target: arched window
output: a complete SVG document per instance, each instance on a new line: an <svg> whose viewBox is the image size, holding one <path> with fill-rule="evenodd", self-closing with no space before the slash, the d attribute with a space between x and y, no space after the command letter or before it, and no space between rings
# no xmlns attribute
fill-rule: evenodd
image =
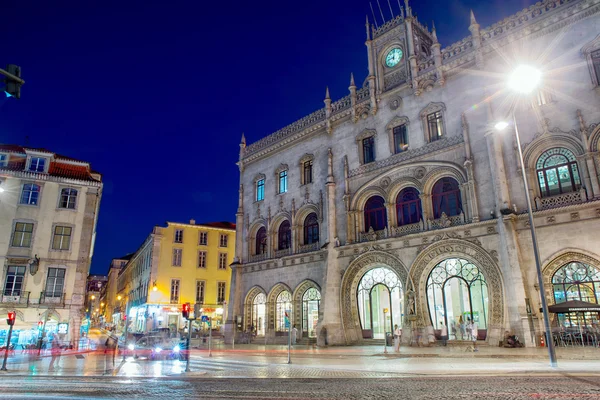
<svg viewBox="0 0 600 400"><path fill-rule="evenodd" d="M276 331L286 331L285 321L285 317L286 311L291 312L291 301L292 297L290 291L284 290L276 297Z"/></svg>
<svg viewBox="0 0 600 400"><path fill-rule="evenodd" d="M305 218L304 223L304 245L315 243L319 242L319 226L317 217L316 213L311 213Z"/></svg>
<svg viewBox="0 0 600 400"><path fill-rule="evenodd" d="M250 330L258 335L264 335L265 331L265 326L266 318L265 320L266 308L266 297L264 293L258 293L254 298L252 302L252 314Z"/></svg>
<svg viewBox="0 0 600 400"><path fill-rule="evenodd" d="M392 269L385 267L375 267L364 274L357 288L357 300L360 323L363 330L363 337L368 338L383 339L385 336L385 332L392 332L395 324L402 326L402 315L404 314L403 303L403 291L402 284L398 276ZM386 308L387 312L383 313Z"/></svg>
<svg viewBox="0 0 600 400"><path fill-rule="evenodd" d="M443 211L448 217L461 214L462 207L460 191L458 182L454 179L449 177L444 177L437 181L433 187L432 194L432 198L434 217L436 219L441 217Z"/></svg>
<svg viewBox="0 0 600 400"><path fill-rule="evenodd" d="M464 259L452 258L440 262L431 272L427 281L428 306L432 325L436 329L441 329L441 323L447 326L451 340L470 340L471 336L467 326L470 321L476 322L479 330L487 329L488 307L489 300L487 286L485 278L476 265Z"/></svg>
<svg viewBox="0 0 600 400"><path fill-rule="evenodd" d="M280 224L278 232L278 249L281 250L290 248L291 244L291 234L290 223L286 220Z"/></svg>
<svg viewBox="0 0 600 400"><path fill-rule="evenodd" d="M539 157L536 166L536 170L541 196L543 197L576 191L581 186L581 182L578 167L575 156L570 150L563 148L554 148L546 151Z"/></svg>
<svg viewBox="0 0 600 400"><path fill-rule="evenodd" d="M379 196L373 196L367 200L364 210L365 227L365 231L367 231L372 227L376 231L383 230L387 225L387 214L385 206L385 202L383 198Z"/></svg>
<svg viewBox="0 0 600 400"><path fill-rule="evenodd" d="M399 226L416 223L420 221L422 216L421 209L421 201L418 190L412 187L410 187L402 190L398 195L396 201L396 205L398 225Z"/></svg>
<svg viewBox="0 0 600 400"><path fill-rule="evenodd" d="M593 266L579 262L570 262L561 267L554 275L552 280L555 303L561 303L567 301L577 300L596 304L600 303L600 270ZM600 323L599 318L599 313L595 312L576 312L572 313L558 314L558 320L560 325L565 327L590 326Z"/></svg>
<svg viewBox="0 0 600 400"><path fill-rule="evenodd" d="M255 255L264 254L267 252L267 240L266 229L265 227L261 227L257 232L256 237L256 242Z"/></svg>
<svg viewBox="0 0 600 400"><path fill-rule="evenodd" d="M316 327L318 320L318 315L321 297L319 290L315 288L309 288L304 294L302 298L302 336L316 337Z"/></svg>

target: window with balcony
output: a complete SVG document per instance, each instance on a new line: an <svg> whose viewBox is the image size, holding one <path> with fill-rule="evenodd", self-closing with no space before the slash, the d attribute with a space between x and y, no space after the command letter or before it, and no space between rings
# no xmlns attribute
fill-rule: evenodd
<svg viewBox="0 0 600 400"><path fill-rule="evenodd" d="M581 186L581 181L578 166L575 155L569 150L565 148L554 148L546 151L539 157L536 166L536 173L540 190L541 197L545 197L577 191Z"/></svg>
<svg viewBox="0 0 600 400"><path fill-rule="evenodd" d="M227 268L227 253L219 253L219 269L221 269L223 270Z"/></svg>
<svg viewBox="0 0 600 400"><path fill-rule="evenodd" d="M422 215L421 208L421 201L418 190L412 187L410 187L402 190L398 195L396 201L396 206L398 226L399 226L417 223L421 220Z"/></svg>
<svg viewBox="0 0 600 400"><path fill-rule="evenodd" d="M379 196L373 196L367 200L364 210L364 217L365 231L368 231L371 227L375 231L384 230L387 226L387 213L384 199Z"/></svg>
<svg viewBox="0 0 600 400"><path fill-rule="evenodd" d="M220 247L227 247L228 245L228 235L226 234L220 234L219 248Z"/></svg>
<svg viewBox="0 0 600 400"><path fill-rule="evenodd" d="M72 233L72 228L64 226L55 226L53 234L52 247L53 250L69 250L70 246L70 242Z"/></svg>
<svg viewBox="0 0 600 400"><path fill-rule="evenodd" d="M182 249L173 249L173 253L172 264L174 266L178 266L178 267L182 265Z"/></svg>
<svg viewBox="0 0 600 400"><path fill-rule="evenodd" d="M286 220L281 223L278 230L278 250L290 249L291 245L291 229L289 221Z"/></svg>
<svg viewBox="0 0 600 400"><path fill-rule="evenodd" d="M266 254L267 252L267 238L266 229L265 227L261 227L257 232L256 237L255 250L255 254L257 255L262 254Z"/></svg>
<svg viewBox="0 0 600 400"><path fill-rule="evenodd" d="M69 188L63 188L61 191L61 195L59 204L59 208L68 209L76 209L76 204L78 193L77 189Z"/></svg>
<svg viewBox="0 0 600 400"><path fill-rule="evenodd" d="M171 279L170 294L170 302L171 304L175 304L179 303L180 287L180 280L178 279Z"/></svg>
<svg viewBox="0 0 600 400"><path fill-rule="evenodd" d="M28 184L23 185L22 191L20 199L20 204L31 205L38 205L38 203L40 192L40 186L36 184Z"/></svg>
<svg viewBox="0 0 600 400"><path fill-rule="evenodd" d="M66 270L62 268L49 268L47 278L45 289L44 297L62 297L64 286L65 276Z"/></svg>
<svg viewBox="0 0 600 400"><path fill-rule="evenodd" d="M183 229L176 229L174 232L174 243L183 243L183 235L184 233Z"/></svg>
<svg viewBox="0 0 600 400"><path fill-rule="evenodd" d="M318 219L316 213L311 213L305 218L304 223L304 245L310 244L317 243L319 242L319 226Z"/></svg>
<svg viewBox="0 0 600 400"><path fill-rule="evenodd" d="M205 251L199 251L198 256L198 268L206 268L206 264L207 252Z"/></svg>
<svg viewBox="0 0 600 400"><path fill-rule="evenodd" d="M438 180L433 187L432 192L432 198L434 217L436 219L441 217L443 212L449 217L459 215L462 211L462 206L460 190L458 182L454 179L449 177L445 177Z"/></svg>
<svg viewBox="0 0 600 400"><path fill-rule="evenodd" d="M225 299L226 293L226 282L218 282L217 285L217 304L222 304L227 300Z"/></svg>
<svg viewBox="0 0 600 400"><path fill-rule="evenodd" d="M46 159L42 157L33 157L30 159L29 170L29 171L34 172L43 172L45 171Z"/></svg>
<svg viewBox="0 0 600 400"><path fill-rule="evenodd" d="M11 244L12 247L31 247L32 237L34 224L32 223L17 222L14 229L13 236Z"/></svg>
<svg viewBox="0 0 600 400"><path fill-rule="evenodd" d="M196 299L195 299L197 304L204 304L205 296L205 291L206 281L201 280L197 280L199 281L196 281Z"/></svg>
<svg viewBox="0 0 600 400"><path fill-rule="evenodd" d="M3 294L6 296L20 296L23 289L23 286L26 266L8 266L5 282Z"/></svg>
<svg viewBox="0 0 600 400"><path fill-rule="evenodd" d="M207 245L208 232L199 232L199 245Z"/></svg>

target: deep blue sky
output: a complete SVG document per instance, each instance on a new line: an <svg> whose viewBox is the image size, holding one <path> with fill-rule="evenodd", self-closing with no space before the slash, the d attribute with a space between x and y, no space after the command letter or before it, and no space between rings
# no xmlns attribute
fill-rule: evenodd
<svg viewBox="0 0 600 400"><path fill-rule="evenodd" d="M21 65L25 82L20 100L0 98L0 143L24 144L27 135L31 147L44 147L67 156L88 161L104 176L104 187L92 273L105 273L111 259L136 250L154 225L169 221L235 221L238 180L236 163L241 132L251 143L323 106L325 87L329 86L334 100L346 95L351 71L359 87L366 77L365 14L372 20L368 0L236 1L165 1L54 1L24 1L3 1L0 11L0 66L10 63ZM411 4L421 23L435 22L440 42L444 47L468 35L469 9L473 9L482 28L533 4L533 0L471 0L453 1L413 0ZM389 19L388 0L380 0L385 16ZM397 0L391 0L395 13L398 9Z"/></svg>

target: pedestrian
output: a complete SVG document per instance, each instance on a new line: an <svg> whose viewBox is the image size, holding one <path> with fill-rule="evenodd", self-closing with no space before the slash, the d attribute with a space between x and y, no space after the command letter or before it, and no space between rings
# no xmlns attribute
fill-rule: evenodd
<svg viewBox="0 0 600 400"><path fill-rule="evenodd" d="M445 346L447 345L448 335L448 330L446 324L445 326L443 322L440 323L441 327L441 339L444 347Z"/></svg>
<svg viewBox="0 0 600 400"><path fill-rule="evenodd" d="M402 333L402 329L396 324L394 328L394 350L395 352L399 352L400 350L400 344Z"/></svg>
<svg viewBox="0 0 600 400"><path fill-rule="evenodd" d="M452 323L451 328L452 335L454 340L457 340L457 332L456 323L453 319Z"/></svg>
<svg viewBox="0 0 600 400"><path fill-rule="evenodd" d="M49 367L49 372L55 370L55 369L58 365L60 360L61 351L60 344L58 340L55 336L51 343L51 361Z"/></svg>
<svg viewBox="0 0 600 400"><path fill-rule="evenodd" d="M473 351L476 352L478 351L477 345L478 331L478 327L476 322L474 320L473 323L471 325L471 333L473 344Z"/></svg>
<svg viewBox="0 0 600 400"><path fill-rule="evenodd" d="M471 341L472 337L472 323L470 319L471 318L467 318L466 325L466 336L468 341Z"/></svg>
<svg viewBox="0 0 600 400"><path fill-rule="evenodd" d="M293 345L295 344L297 340L297 336L298 330L295 325L294 324L291 333L291 344Z"/></svg>
<svg viewBox="0 0 600 400"><path fill-rule="evenodd" d="M464 340L465 334L465 324L461 314L461 316L459 318L459 327L461 335L461 340Z"/></svg>

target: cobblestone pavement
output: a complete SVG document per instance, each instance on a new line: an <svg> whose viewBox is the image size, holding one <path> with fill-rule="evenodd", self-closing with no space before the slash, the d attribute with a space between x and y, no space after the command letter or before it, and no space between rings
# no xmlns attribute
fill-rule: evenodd
<svg viewBox="0 0 600 400"><path fill-rule="evenodd" d="M334 378L320 379L197 379L183 378L137 379L80 377L75 379L63 377L49 378L12 377L10 381L2 390L2 399L17 400L34 398L57 399L112 399L139 398L148 399L168 396L172 398L189 399L315 399L319 400L356 399L509 399L600 399L600 379L596 376L579 376L559 374L550 376L518 376L504 377L486 376L464 377L421 377L382 379L338 379Z"/></svg>

